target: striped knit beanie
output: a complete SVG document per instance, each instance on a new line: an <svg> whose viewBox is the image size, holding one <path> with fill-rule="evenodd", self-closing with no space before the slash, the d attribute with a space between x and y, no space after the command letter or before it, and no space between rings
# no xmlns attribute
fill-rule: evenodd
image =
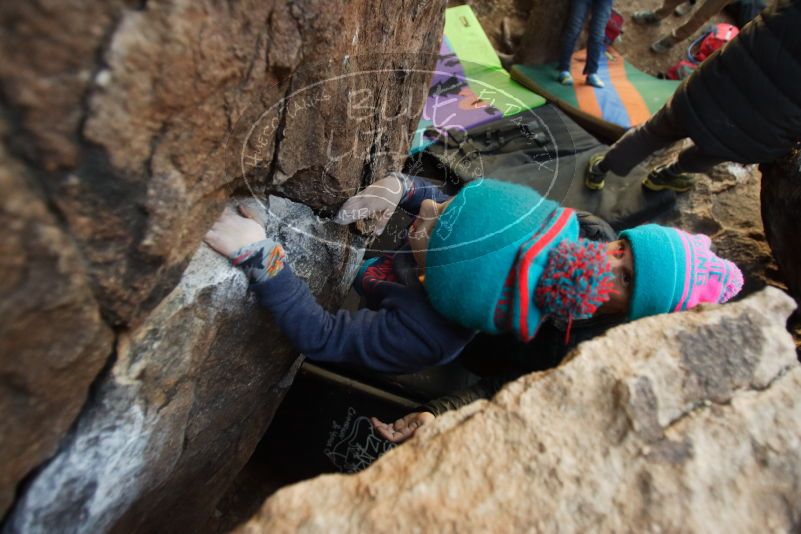
<svg viewBox="0 0 801 534"><path fill-rule="evenodd" d="M528 187L484 178L467 185L455 196L434 227L426 257L425 286L432 304L442 315L463 326L490 333L512 331L524 342L533 338L544 316L555 315L569 320L587 317L608 297L612 278L604 246L578 240L579 226L574 212L546 199Z"/></svg>
<svg viewBox="0 0 801 534"><path fill-rule="evenodd" d="M649 224L621 232L620 237L630 242L633 258L634 282L630 305L629 318L634 319L657 314L689 309L701 303L723 303L738 294L743 284L743 275L735 264L714 254L710 249L711 241L708 236L701 234L690 234L678 229Z"/></svg>

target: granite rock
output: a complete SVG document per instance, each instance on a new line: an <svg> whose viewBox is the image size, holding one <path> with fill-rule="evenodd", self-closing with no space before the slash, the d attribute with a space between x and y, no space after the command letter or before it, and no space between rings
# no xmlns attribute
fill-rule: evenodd
<svg viewBox="0 0 801 534"><path fill-rule="evenodd" d="M794 307L792 299L773 287L737 303L648 318L614 328L600 338L581 344L567 362L554 370L527 375L507 385L491 401L480 401L446 414L420 430L411 441L387 453L368 469L353 476L328 475L284 488L268 499L255 517L238 532L407 532L519 531L556 532L794 531L801 522L801 411L801 369L784 322Z"/></svg>
<svg viewBox="0 0 801 534"><path fill-rule="evenodd" d="M10 157L0 144L0 259L0 415L0 515L4 514L13 500L17 482L55 451L60 439L74 421L85 401L91 384L113 349L113 334L101 318L75 244L62 230L22 164Z"/></svg>
<svg viewBox="0 0 801 534"><path fill-rule="evenodd" d="M204 525L221 495L251 455L286 392L301 360L247 291L246 276L204 245L195 255L177 287L165 298L141 326L118 337L114 364L99 381L89 403L58 453L32 480L6 524L7 532L195 531ZM268 234L283 244L296 274L307 280L314 291L334 301L341 299L360 259L362 250L348 245L348 229L318 220L308 207L275 197L263 204L269 213L265 218ZM256 202L247 198L239 202Z"/></svg>

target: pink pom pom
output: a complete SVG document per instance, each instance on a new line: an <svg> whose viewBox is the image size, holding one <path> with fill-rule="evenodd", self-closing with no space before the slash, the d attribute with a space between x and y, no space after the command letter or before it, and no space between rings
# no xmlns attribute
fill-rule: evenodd
<svg viewBox="0 0 801 534"><path fill-rule="evenodd" d="M727 260L724 260L729 276L726 286L719 302L720 304L727 302L741 291L744 283L744 278L742 273L738 267L733 263Z"/></svg>

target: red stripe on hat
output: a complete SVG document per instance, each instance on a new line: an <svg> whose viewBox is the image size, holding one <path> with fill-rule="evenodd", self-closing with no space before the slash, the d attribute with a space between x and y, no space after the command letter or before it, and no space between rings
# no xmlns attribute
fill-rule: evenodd
<svg viewBox="0 0 801 534"><path fill-rule="evenodd" d="M520 337L526 342L530 340L527 319L529 308L528 273L531 263L540 251L552 241L564 228L573 214L573 210L565 208L560 215L552 227L527 251L522 259L518 272L519 292L521 305L520 318Z"/></svg>

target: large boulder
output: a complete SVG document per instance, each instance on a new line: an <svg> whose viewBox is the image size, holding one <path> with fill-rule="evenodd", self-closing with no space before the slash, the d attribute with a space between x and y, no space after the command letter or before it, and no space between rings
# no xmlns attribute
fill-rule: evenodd
<svg viewBox="0 0 801 534"><path fill-rule="evenodd" d="M389 1L322 2L177 0L158 2L22 2L3 0L0 10L0 82L13 118L13 147L35 167L85 257L104 316L114 324L135 325L174 287L203 235L220 210L229 186L241 185L238 162L226 166L226 153L236 160L244 146L248 146L246 175L256 171L254 179L314 208L332 207L373 177L398 168L419 114L442 28L444 1L415 0L407 5Z"/></svg>
<svg viewBox="0 0 801 534"><path fill-rule="evenodd" d="M106 530L190 529L204 522L228 482L244 464L291 380L296 355L246 297L244 279L199 244L233 192L271 195L271 211L284 214L299 230L273 226L322 303L337 306L359 260L353 233L323 221L346 196L401 164L423 102L442 27L445 0L408 2L244 0L240 2L192 0L86 2L81 0L21 2L0 0L0 112L3 119L0 210L6 234L0 240L2 271L0 414L4 421L0 452L0 512L4 512L16 490L18 505L6 515L5 530L94 532ZM52 461L33 470L55 451L60 437L64 439Z"/></svg>
<svg viewBox="0 0 801 534"><path fill-rule="evenodd" d="M328 475L282 489L269 499L241 532L257 532L538 531L551 532L574 531L725 531L730 532L793 531L801 522L801 368L796 359L792 339L783 326L795 303L778 289L769 288L738 303L649 318L615 328L602 337L580 345L570 360L552 371L530 374L506 386L490 401L480 401L443 416L421 430L409 443L389 452L368 469L354 476Z"/></svg>
<svg viewBox="0 0 801 534"><path fill-rule="evenodd" d="M195 531L203 526L226 488L248 459L292 381L300 359L248 293L245 275L231 266L228 261L204 246L195 254L179 284L138 328L119 336L114 364L97 385L91 401L56 456L33 478L6 524L8 532L122 532ZM270 198L266 231L284 244L295 272L307 280L315 292L336 301L343 296L360 258L360 249L348 246L348 229L318 222L308 207L279 198ZM315 256L303 251L316 250Z"/></svg>
<svg viewBox="0 0 801 534"><path fill-rule="evenodd" d="M103 322L85 276L85 271L75 244L60 227L22 164L12 159L0 145L0 301L0 515L4 514L13 499L16 485L29 471L51 455L85 402L89 387L111 352L113 341L111 329Z"/></svg>

